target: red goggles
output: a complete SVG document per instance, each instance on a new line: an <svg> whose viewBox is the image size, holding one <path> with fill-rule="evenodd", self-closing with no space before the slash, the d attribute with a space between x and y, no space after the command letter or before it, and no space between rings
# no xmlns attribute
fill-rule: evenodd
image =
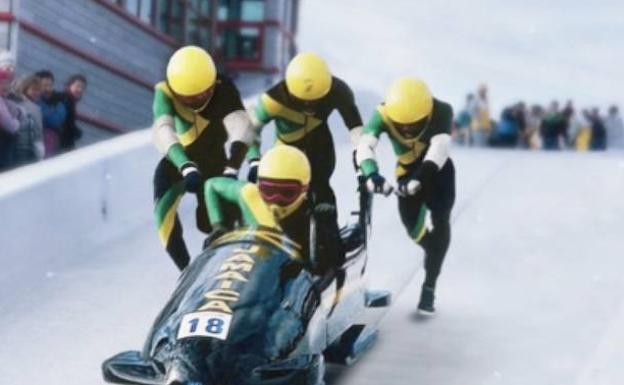
<svg viewBox="0 0 624 385"><path fill-rule="evenodd" d="M265 202L275 204L282 206L287 206L293 203L303 194L307 191L307 186L300 183L300 182L292 180L278 180L262 178L259 178L258 186L262 197Z"/></svg>

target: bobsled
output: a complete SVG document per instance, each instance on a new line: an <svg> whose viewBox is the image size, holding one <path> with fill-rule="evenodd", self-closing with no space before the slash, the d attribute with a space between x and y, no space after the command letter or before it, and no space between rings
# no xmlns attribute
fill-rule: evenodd
<svg viewBox="0 0 624 385"><path fill-rule="evenodd" d="M390 293L368 290L366 283L367 243L370 227L370 210L373 197L362 187L356 222L340 230L346 257L343 265L322 276L312 274L299 246L282 233L267 228L241 229L224 235L199 255L183 273L171 297L154 322L142 350L122 352L105 361L102 366L104 380L109 382L123 384L168 385L322 385L326 362L350 365L375 343L378 331L375 324L366 321L370 308L387 307L390 303Z"/></svg>

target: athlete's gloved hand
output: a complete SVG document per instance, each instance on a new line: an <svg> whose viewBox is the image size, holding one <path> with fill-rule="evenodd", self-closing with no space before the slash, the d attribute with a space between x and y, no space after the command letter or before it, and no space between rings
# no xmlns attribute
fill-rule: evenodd
<svg viewBox="0 0 624 385"><path fill-rule="evenodd" d="M417 179L407 177L409 178L403 178L398 181L397 195L404 197L408 196L412 196L416 194L422 187L421 182Z"/></svg>
<svg viewBox="0 0 624 385"><path fill-rule="evenodd" d="M238 170L232 167L228 166L226 166L224 170L222 175L225 177L227 177L233 179L238 179Z"/></svg>
<svg viewBox="0 0 624 385"><path fill-rule="evenodd" d="M357 174L357 180L358 186L360 186L365 185L368 178L367 178L363 173L359 172Z"/></svg>
<svg viewBox="0 0 624 385"><path fill-rule="evenodd" d="M218 222L217 224L213 224L213 229L207 237L204 242L203 247L205 249L209 247L213 242L222 236L226 233L227 233L227 228Z"/></svg>
<svg viewBox="0 0 624 385"><path fill-rule="evenodd" d="M439 170L437 165L432 161L427 160L414 171L407 175L399 179L398 184L399 184L398 193L401 196L412 196L420 192L426 200L430 195L434 177Z"/></svg>
<svg viewBox="0 0 624 385"><path fill-rule="evenodd" d="M328 203L318 203L314 208L314 214L316 219L321 218L321 222L325 222L326 223L331 221L335 221L337 216L336 210L336 206L332 204Z"/></svg>
<svg viewBox="0 0 624 385"><path fill-rule="evenodd" d="M196 193L200 191L203 180L203 178L196 164L192 162L188 162L181 166L180 171L184 179L185 188L187 192Z"/></svg>
<svg viewBox="0 0 624 385"><path fill-rule="evenodd" d="M375 172L368 176L366 183L367 189L372 193L377 193L382 194L386 196L390 195L394 189L379 173Z"/></svg>
<svg viewBox="0 0 624 385"><path fill-rule="evenodd" d="M260 161L260 159L256 158L249 160L249 169L247 177L247 180L251 183L256 183L258 178L258 169Z"/></svg>
<svg viewBox="0 0 624 385"><path fill-rule="evenodd" d="M366 182L367 178L363 173L360 167L358 166L356 156L356 150L354 150L352 154L352 163L357 176L358 186L362 185Z"/></svg>

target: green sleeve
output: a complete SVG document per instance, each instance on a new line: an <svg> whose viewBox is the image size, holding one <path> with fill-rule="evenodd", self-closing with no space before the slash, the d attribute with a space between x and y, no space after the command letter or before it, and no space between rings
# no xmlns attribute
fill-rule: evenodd
<svg viewBox="0 0 624 385"><path fill-rule="evenodd" d="M372 159L366 159L361 163L360 167L365 176L367 177L374 173L378 172L378 166L376 160Z"/></svg>
<svg viewBox="0 0 624 385"><path fill-rule="evenodd" d="M273 118L266 107L261 97L258 101L256 106L254 110L255 116L257 120L261 125L265 125L269 123ZM257 159L261 157L260 141L255 141L249 148L246 156L247 160ZM259 128L257 134L260 135L261 133L261 128Z"/></svg>
<svg viewBox="0 0 624 385"><path fill-rule="evenodd" d="M369 134L374 136L379 139L382 133L386 131L386 127L380 112L377 110L375 110L374 114L364 127L363 134Z"/></svg>
<svg viewBox="0 0 624 385"><path fill-rule="evenodd" d="M174 117L174 121L177 121L176 116L172 101L163 90L156 88L154 96L153 109L154 121L163 116L169 116ZM179 142L175 144L171 145L167 152L167 157L174 165L178 170L186 163L191 161L186 154L184 148Z"/></svg>
<svg viewBox="0 0 624 385"><path fill-rule="evenodd" d="M175 116L175 111L171 99L161 89L157 88L155 92L153 104L153 116L155 120L164 115Z"/></svg>
<svg viewBox="0 0 624 385"><path fill-rule="evenodd" d="M263 101L262 96L258 101L258 102L255 108L255 113L256 117L260 123L264 124L268 124L273 118L273 117L268 110Z"/></svg>
<svg viewBox="0 0 624 385"><path fill-rule="evenodd" d="M261 157L260 144L258 141L254 141L250 146L248 150L246 158L249 160L259 159Z"/></svg>
<svg viewBox="0 0 624 385"><path fill-rule="evenodd" d="M213 225L223 224L225 222L224 211L222 205L222 201L233 203L240 207L241 194L239 193L246 182L236 180L226 177L215 177L210 179L205 183L204 190L204 196L210 222Z"/></svg>
<svg viewBox="0 0 624 385"><path fill-rule="evenodd" d="M371 135L378 139L379 139L381 135L386 129L386 127L380 112L377 110L375 110L374 114L364 127L362 135ZM379 171L378 165L376 159L372 158L363 160L360 167L365 176L369 176L374 173Z"/></svg>
<svg viewBox="0 0 624 385"><path fill-rule="evenodd" d="M191 161L186 154L184 149L180 142L172 145L169 149L167 153L167 157L174 165L179 171L182 166Z"/></svg>

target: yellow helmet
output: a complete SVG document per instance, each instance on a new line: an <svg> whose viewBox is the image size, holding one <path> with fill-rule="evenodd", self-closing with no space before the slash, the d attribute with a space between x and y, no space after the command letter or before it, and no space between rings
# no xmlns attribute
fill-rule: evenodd
<svg viewBox="0 0 624 385"><path fill-rule="evenodd" d="M385 109L390 119L395 122L402 124L408 124L416 122L430 115L433 108L433 97L425 83L419 79L407 77L403 77L394 82L387 95L385 102Z"/></svg>
<svg viewBox="0 0 624 385"><path fill-rule="evenodd" d="M297 98L302 100L309 101L320 99L329 92L332 84L332 75L325 61L315 53L300 53L293 58L287 67L285 80L288 91Z"/></svg>
<svg viewBox="0 0 624 385"><path fill-rule="evenodd" d="M268 151L262 157L259 165L258 176L260 178L288 180L296 181L306 186L309 184L311 176L311 170L309 162L305 154L295 147L287 145L277 145Z"/></svg>
<svg viewBox="0 0 624 385"><path fill-rule="evenodd" d="M267 152L261 159L258 171L258 188L263 199L273 214L279 219L286 217L292 213L302 204L305 199L311 176L311 170L309 162L305 154L301 151L294 147L286 145L277 145Z"/></svg>
<svg viewBox="0 0 624 385"><path fill-rule="evenodd" d="M183 96L194 96L206 91L215 84L217 73L215 65L210 55L202 48L195 46L186 46L177 50L170 59L167 68L167 81L172 90L177 94Z"/></svg>

